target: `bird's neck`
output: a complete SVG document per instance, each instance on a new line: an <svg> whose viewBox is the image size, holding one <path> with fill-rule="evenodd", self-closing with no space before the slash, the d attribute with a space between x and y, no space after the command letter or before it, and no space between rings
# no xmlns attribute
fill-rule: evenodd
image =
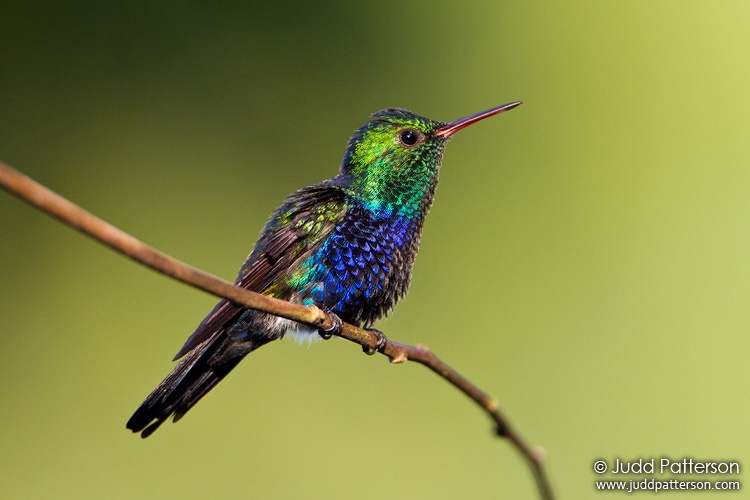
<svg viewBox="0 0 750 500"><path fill-rule="evenodd" d="M363 175L347 175L341 177L341 186L346 193L361 204L377 218L424 219L432 204L438 180L438 173L436 169L425 169L417 171L410 169L379 171L375 168L368 168Z"/></svg>

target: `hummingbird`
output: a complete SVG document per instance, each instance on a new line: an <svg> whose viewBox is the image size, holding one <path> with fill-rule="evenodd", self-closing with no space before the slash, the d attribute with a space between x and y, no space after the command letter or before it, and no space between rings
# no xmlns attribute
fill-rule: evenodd
<svg viewBox="0 0 750 500"><path fill-rule="evenodd" d="M385 337L372 327L376 320L387 315L407 292L425 218L433 202L444 149L450 138L458 131L472 124L520 105L522 101L515 101L450 122L435 121L401 108L388 108L372 114L370 120L354 132L349 140L338 174L329 179L293 192L272 214L234 282L237 286L298 304L315 305L329 313L336 327L343 321L377 332L383 346ZM224 299L207 315L174 358L180 362L146 398L127 423L127 428L147 438L171 415L175 423L233 369L247 354L272 341L291 333L298 337L319 335L327 339L331 333L262 312L244 308Z"/></svg>

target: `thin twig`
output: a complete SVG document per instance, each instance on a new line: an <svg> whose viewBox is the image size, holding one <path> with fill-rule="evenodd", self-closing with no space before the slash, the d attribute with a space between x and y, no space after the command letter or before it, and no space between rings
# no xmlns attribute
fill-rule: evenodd
<svg viewBox="0 0 750 500"><path fill-rule="evenodd" d="M226 298L242 306L273 314L317 328L330 328L332 324L331 318L318 307L294 304L253 292L233 285L228 282L186 264L158 251L88 212L0 161L0 187L34 207L136 261L177 280L217 296ZM437 357L424 345L411 346L388 340L379 351L388 357L392 363L402 363L411 360L424 365L453 385L480 406L495 423L497 435L508 439L527 462L533 473L541 499L555 498L544 467L544 457L540 450L532 448L518 433L501 411L497 400L480 389ZM344 323L337 335L360 345L367 350L375 351L381 338L376 333Z"/></svg>

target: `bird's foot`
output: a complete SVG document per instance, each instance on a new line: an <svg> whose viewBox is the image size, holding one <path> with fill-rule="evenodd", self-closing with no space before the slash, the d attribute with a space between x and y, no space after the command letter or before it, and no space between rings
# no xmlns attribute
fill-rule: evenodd
<svg viewBox="0 0 750 500"><path fill-rule="evenodd" d="M331 326L328 328L319 328L318 332L321 338L325 340L329 340L333 335L340 333L342 328L343 322L335 313L328 309L324 311L327 314L331 322Z"/></svg>
<svg viewBox="0 0 750 500"><path fill-rule="evenodd" d="M376 335L378 339L375 347L363 346L363 352L368 355L373 355L376 353L381 351L385 346L388 340L386 336L379 330L372 328L367 328L366 330Z"/></svg>

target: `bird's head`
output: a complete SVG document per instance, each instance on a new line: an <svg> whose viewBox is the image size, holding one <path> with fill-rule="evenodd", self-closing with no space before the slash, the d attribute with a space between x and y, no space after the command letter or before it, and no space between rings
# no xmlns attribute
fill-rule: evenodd
<svg viewBox="0 0 750 500"><path fill-rule="evenodd" d="M432 120L401 108L389 108L374 113L371 120L355 131L349 142L341 167L341 177L345 180L349 194L362 201L371 210L377 214L389 215L395 213L408 216L425 212L432 200L445 145L454 133L473 123L517 106L522 102L513 102L448 123Z"/></svg>

